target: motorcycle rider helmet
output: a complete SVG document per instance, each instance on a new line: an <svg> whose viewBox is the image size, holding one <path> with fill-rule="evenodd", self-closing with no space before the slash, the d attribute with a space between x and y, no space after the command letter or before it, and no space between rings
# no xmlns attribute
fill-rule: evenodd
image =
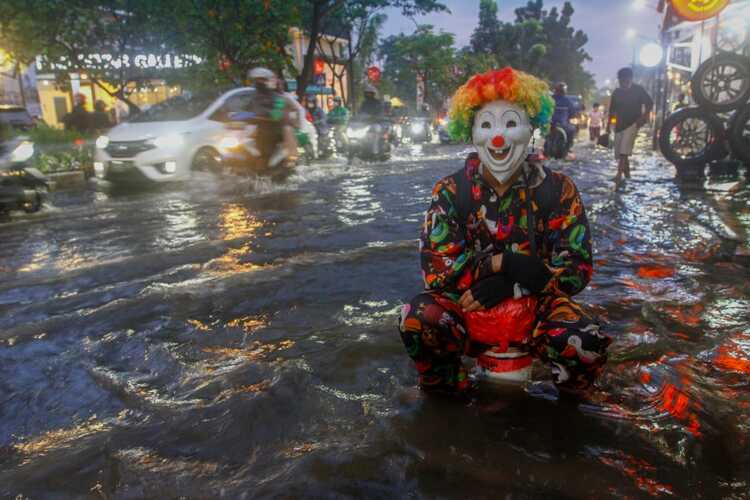
<svg viewBox="0 0 750 500"><path fill-rule="evenodd" d="M339 96L335 96L333 99L333 100L334 105L338 105L337 106L342 104L342 98Z"/></svg>
<svg viewBox="0 0 750 500"><path fill-rule="evenodd" d="M373 85L368 83L364 87L364 95L367 97L376 98L377 96L377 90Z"/></svg>
<svg viewBox="0 0 750 500"><path fill-rule="evenodd" d="M262 90L270 88L275 88L276 80L276 76L271 70L261 67L254 68L248 72L248 78L257 88Z"/></svg>
<svg viewBox="0 0 750 500"><path fill-rule="evenodd" d="M567 84L564 82L559 82L554 85L554 93L557 95L566 95L567 93Z"/></svg>

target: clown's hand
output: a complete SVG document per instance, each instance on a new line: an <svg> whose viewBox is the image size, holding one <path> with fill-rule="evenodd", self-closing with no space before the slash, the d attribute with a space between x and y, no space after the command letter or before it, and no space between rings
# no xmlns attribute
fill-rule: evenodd
<svg viewBox="0 0 750 500"><path fill-rule="evenodd" d="M542 260L535 256L528 256L514 253L510 251L505 251L502 262L502 273L507 276L511 282L516 282L534 294L540 293L546 286L552 276L551 273Z"/></svg>
<svg viewBox="0 0 750 500"><path fill-rule="evenodd" d="M503 300L514 296L514 283L503 275L494 275L477 282L460 297L459 303L465 312L470 312L493 307Z"/></svg>

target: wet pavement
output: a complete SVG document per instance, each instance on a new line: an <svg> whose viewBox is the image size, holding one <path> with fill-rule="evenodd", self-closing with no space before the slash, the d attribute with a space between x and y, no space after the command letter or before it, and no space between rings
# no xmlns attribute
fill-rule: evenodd
<svg viewBox="0 0 750 500"><path fill-rule="evenodd" d="M0 497L32 498L346 498L509 498L610 497L747 498L750 490L750 278L747 254L750 190L730 173L715 172L706 180L675 182L673 168L655 156L637 155L632 180L617 191L610 180L615 170L607 151L580 147L575 161L550 164L575 178L584 199L595 236L595 280L578 298L598 311L614 339L609 363L596 392L582 404L556 399L544 380L522 389L483 389L471 403L427 399L414 387L416 376L396 333L397 308L422 287L415 242L433 182L460 167L465 149L454 145L404 149L389 164L320 164L304 168L285 185L252 184L198 175L194 183L145 191L58 193L44 212L0 223Z"/></svg>

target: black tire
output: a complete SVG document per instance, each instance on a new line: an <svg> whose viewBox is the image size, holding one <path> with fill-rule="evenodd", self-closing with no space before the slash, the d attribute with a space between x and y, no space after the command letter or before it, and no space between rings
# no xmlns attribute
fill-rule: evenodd
<svg viewBox="0 0 750 500"><path fill-rule="evenodd" d="M698 106L703 107L715 113L734 110L747 102L750 98L750 59L737 54L727 53L722 53L710 58L700 65L691 79L691 87L693 97Z"/></svg>
<svg viewBox="0 0 750 500"><path fill-rule="evenodd" d="M750 165L750 102L738 110L732 118L730 122L730 126L728 134L729 138L729 143L732 154L746 165Z"/></svg>
<svg viewBox="0 0 750 500"><path fill-rule="evenodd" d="M219 152L210 147L203 147L197 151L193 158L191 165L191 169L194 171L204 171L216 173L220 172L222 168L221 156Z"/></svg>
<svg viewBox="0 0 750 500"><path fill-rule="evenodd" d="M38 212L41 208L43 204L42 194L37 191L34 200L28 204L23 207L24 212L30 214Z"/></svg>
<svg viewBox="0 0 750 500"><path fill-rule="evenodd" d="M704 166L708 163L718 160L726 156L726 150L722 143L725 134L723 124L720 119L713 114L700 108L692 107L681 109L668 117L664 122L660 130L659 139L660 149L665 158L679 168L695 166Z"/></svg>
<svg viewBox="0 0 750 500"><path fill-rule="evenodd" d="M557 159L561 159L566 157L568 148L567 146L568 140L566 132L559 127L555 127L554 126L545 140L544 148L544 152L546 156Z"/></svg>

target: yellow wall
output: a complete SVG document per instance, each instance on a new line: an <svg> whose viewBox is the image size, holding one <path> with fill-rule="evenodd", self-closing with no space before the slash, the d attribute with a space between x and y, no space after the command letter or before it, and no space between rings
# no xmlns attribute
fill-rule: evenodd
<svg viewBox="0 0 750 500"><path fill-rule="evenodd" d="M43 120L48 124L61 129L63 124L58 120L55 111L54 97L60 97L65 98L68 113L72 110L72 96L70 91L58 88L54 81L40 79L37 84ZM138 88L134 83L129 86L134 90L129 96L130 100L140 107L151 106L173 96L179 95L181 91L180 87L164 85L162 81L154 81L150 86L142 85ZM80 83L80 92L87 97L86 107L87 111L93 111L94 102L100 100L104 102L108 110L117 107L125 112L127 106L117 99L112 97L104 90L83 79ZM113 87L107 89L113 91Z"/></svg>

